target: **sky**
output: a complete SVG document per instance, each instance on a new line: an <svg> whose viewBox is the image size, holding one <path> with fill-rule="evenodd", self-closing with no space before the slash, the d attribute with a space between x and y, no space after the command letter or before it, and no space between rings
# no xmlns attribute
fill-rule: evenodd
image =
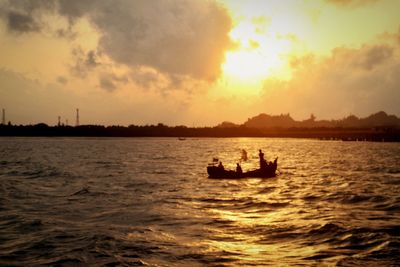
<svg viewBox="0 0 400 267"><path fill-rule="evenodd" d="M362 117L381 111L400 116L400 0L142 0L0 0L0 108L5 109L6 120L14 124L33 124L42 122L52 125L57 124L59 115L63 123L75 126L75 112L79 107L81 124L125 125L142 125L162 123L169 125L186 125L191 127L214 126L224 121L241 123L260 113L275 115L289 113L295 120L306 120L313 114L319 119L338 119L351 115Z"/></svg>

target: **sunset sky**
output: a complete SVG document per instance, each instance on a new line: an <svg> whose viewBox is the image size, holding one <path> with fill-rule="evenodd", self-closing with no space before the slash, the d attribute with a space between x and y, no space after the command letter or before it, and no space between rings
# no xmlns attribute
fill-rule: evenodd
<svg viewBox="0 0 400 267"><path fill-rule="evenodd" d="M0 0L0 108L6 109L6 119L15 124L26 124L44 122L54 126L58 116L74 125L76 108L80 108L81 124L127 125L132 124L155 124L160 122L168 125L213 126L223 121L241 123L260 113L276 114L289 113L296 120L307 119L312 112L318 119L338 119L352 114L362 117L382 110L400 117L400 0L262 0L258 1L228 0L211 1L199 0Z"/></svg>

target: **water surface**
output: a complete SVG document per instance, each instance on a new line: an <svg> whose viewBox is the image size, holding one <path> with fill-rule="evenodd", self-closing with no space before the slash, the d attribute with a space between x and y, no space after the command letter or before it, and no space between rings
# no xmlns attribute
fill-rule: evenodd
<svg viewBox="0 0 400 267"><path fill-rule="evenodd" d="M396 266L400 260L400 143L345 142L292 139L240 138L219 139L209 138L179 140L174 138L7 138L0 138L0 266L32 266L45 265L68 266L283 266ZM241 164L244 171L257 167L260 147L269 161L278 156L279 177L267 179L216 180L207 178L206 167L213 157L219 157L227 168L234 169L243 149L248 151L249 161Z"/></svg>

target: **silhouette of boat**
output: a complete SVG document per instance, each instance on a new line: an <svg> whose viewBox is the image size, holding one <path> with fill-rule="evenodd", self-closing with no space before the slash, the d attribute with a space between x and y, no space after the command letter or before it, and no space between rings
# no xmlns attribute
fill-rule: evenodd
<svg viewBox="0 0 400 267"><path fill-rule="evenodd" d="M275 161L262 168L261 170L261 168L240 173L233 170L226 170L212 164L208 166L207 165L207 170L209 177L209 178L216 179L229 179L252 178L271 178L276 176L277 164L277 159L273 160Z"/></svg>

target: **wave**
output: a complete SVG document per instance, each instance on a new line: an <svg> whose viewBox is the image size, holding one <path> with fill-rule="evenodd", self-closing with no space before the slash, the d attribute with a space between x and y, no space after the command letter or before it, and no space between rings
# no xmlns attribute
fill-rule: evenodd
<svg viewBox="0 0 400 267"><path fill-rule="evenodd" d="M327 223L327 224L311 230L307 234L305 243L315 246L324 245L329 245L330 248L327 252L327 249L319 251L313 255L303 258L309 260L318 260L333 257L347 255L344 259L340 260L338 265L350 263L350 262L359 263L366 259L378 259L387 260L393 263L396 257L396 260L400 259L400 238L400 229L398 225L385 228L370 228L366 227L354 228L349 228L333 223ZM354 257L360 258L362 261L354 261Z"/></svg>
<svg viewBox="0 0 400 267"><path fill-rule="evenodd" d="M89 188L87 187L85 187L79 190L74 193L73 192L70 196L85 195L90 193Z"/></svg>
<svg viewBox="0 0 400 267"><path fill-rule="evenodd" d="M400 260L400 207L398 165L399 148L396 144L374 145L364 142L322 142L314 140L268 139L210 139L187 140L183 146L176 146L176 139L72 139L1 139L8 144L8 148L0 153L0 266L141 266L254 266L258 265L321 266L353 266L374 265L395 266ZM282 175L273 180L214 181L206 178L207 161L217 154L225 162L231 162L231 151L239 151L238 146L258 152L258 148L268 148L268 156L279 156ZM256 153L248 165L257 164Z"/></svg>

